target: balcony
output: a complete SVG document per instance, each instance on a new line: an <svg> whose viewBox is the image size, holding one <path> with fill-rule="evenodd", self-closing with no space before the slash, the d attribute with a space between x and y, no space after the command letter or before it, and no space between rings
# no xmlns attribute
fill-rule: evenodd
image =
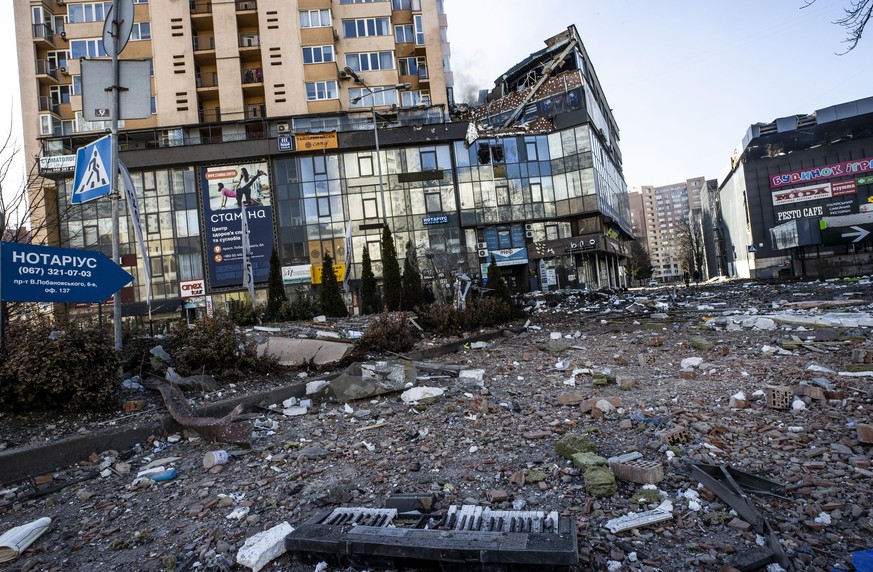
<svg viewBox="0 0 873 572"><path fill-rule="evenodd" d="M245 109L245 119L261 119L266 118L266 105L262 104L258 104L256 105L247 105Z"/></svg>
<svg viewBox="0 0 873 572"><path fill-rule="evenodd" d="M193 43L193 47L194 51L200 51L215 50L215 36L200 35L192 37Z"/></svg>
<svg viewBox="0 0 873 572"><path fill-rule="evenodd" d="M33 32L33 37L36 42L47 45L49 47L55 47L54 36L55 32L51 26L44 24L35 24L32 26Z"/></svg>
<svg viewBox="0 0 873 572"><path fill-rule="evenodd" d="M190 14L210 14L212 11L212 4L211 0L190 0Z"/></svg>
<svg viewBox="0 0 873 572"><path fill-rule="evenodd" d="M48 80L48 84L56 84L60 81L58 69L53 64L47 60L36 60L36 71L37 79L41 81Z"/></svg>
<svg viewBox="0 0 873 572"><path fill-rule="evenodd" d="M247 28L249 27L257 29L258 25L258 21L257 4L256 0L236 0L237 23L239 28Z"/></svg>
<svg viewBox="0 0 873 572"><path fill-rule="evenodd" d="M238 39L238 46L241 48L260 48L260 37L258 34L250 33L240 33Z"/></svg>
<svg viewBox="0 0 873 572"><path fill-rule="evenodd" d="M263 72L261 67L254 68L247 68L242 70L241 83L245 85L248 84L259 83L263 83Z"/></svg>
<svg viewBox="0 0 873 572"><path fill-rule="evenodd" d="M60 102L53 97L47 96L38 96L38 106L40 112L51 112L59 115L60 107Z"/></svg>
<svg viewBox="0 0 873 572"><path fill-rule="evenodd" d="M218 87L218 76L216 72L198 72L195 76L196 88L209 88Z"/></svg>
<svg viewBox="0 0 873 572"><path fill-rule="evenodd" d="M220 108L213 108L211 109L203 109L199 110L199 121L202 123L215 123L221 121L221 115Z"/></svg>

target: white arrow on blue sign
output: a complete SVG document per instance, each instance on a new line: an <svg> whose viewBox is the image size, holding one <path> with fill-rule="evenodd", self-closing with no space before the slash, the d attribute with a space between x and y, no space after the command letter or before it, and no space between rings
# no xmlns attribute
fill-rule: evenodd
<svg viewBox="0 0 873 572"><path fill-rule="evenodd" d="M133 280L133 276L111 260L103 252L43 246L24 243L2 242L0 246L0 302L102 302Z"/></svg>
<svg viewBox="0 0 873 572"><path fill-rule="evenodd" d="M73 191L70 204L81 204L111 194L111 184L110 171L114 146L112 144L112 135L107 135L84 147L78 149L74 179Z"/></svg>

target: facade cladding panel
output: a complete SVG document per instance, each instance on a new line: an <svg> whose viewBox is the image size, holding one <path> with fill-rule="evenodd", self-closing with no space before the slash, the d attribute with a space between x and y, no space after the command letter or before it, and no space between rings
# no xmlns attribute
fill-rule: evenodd
<svg viewBox="0 0 873 572"><path fill-rule="evenodd" d="M833 241L824 236L820 244L790 249L775 249L770 236L770 229L800 219L811 219L817 222L824 218L869 212L873 194L873 166L867 161L873 159L873 133L870 129L873 114L867 112L857 116L849 113L830 114L841 119L820 123L829 114L817 112L810 116L800 116L796 121L809 121L809 125L761 134L767 127L758 125L751 128L741 159L719 187L725 239L724 256L728 263L730 273L735 276L760 278L804 275L832 276L870 272L873 268L868 260L869 241ZM860 100L827 109L867 109ZM754 245L755 252L749 252L749 245Z"/></svg>

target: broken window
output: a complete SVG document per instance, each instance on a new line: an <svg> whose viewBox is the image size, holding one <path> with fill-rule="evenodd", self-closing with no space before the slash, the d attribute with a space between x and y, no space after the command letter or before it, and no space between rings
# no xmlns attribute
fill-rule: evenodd
<svg viewBox="0 0 873 572"><path fill-rule="evenodd" d="M480 144L477 153L479 163L483 164L500 163L504 162L504 148L502 144Z"/></svg>

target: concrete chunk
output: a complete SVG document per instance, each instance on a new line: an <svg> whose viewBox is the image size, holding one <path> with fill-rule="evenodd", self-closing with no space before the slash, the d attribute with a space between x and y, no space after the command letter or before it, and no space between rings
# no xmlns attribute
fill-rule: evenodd
<svg viewBox="0 0 873 572"><path fill-rule="evenodd" d="M237 563L252 569L254 572L258 572L274 559L286 552L285 543L285 537L295 529L286 521L268 530L258 533L247 539L237 554Z"/></svg>
<svg viewBox="0 0 873 572"><path fill-rule="evenodd" d="M286 338L278 336L270 336L266 342L258 345L258 356L268 354L276 358L280 365L291 366L300 365L311 362L317 365L323 365L340 361L352 347L352 344L316 339L302 339Z"/></svg>
<svg viewBox="0 0 873 572"><path fill-rule="evenodd" d="M637 513L630 513L624 516L611 520L606 523L606 527L614 534L616 533L657 523L672 519L672 504L667 501L654 510Z"/></svg>

